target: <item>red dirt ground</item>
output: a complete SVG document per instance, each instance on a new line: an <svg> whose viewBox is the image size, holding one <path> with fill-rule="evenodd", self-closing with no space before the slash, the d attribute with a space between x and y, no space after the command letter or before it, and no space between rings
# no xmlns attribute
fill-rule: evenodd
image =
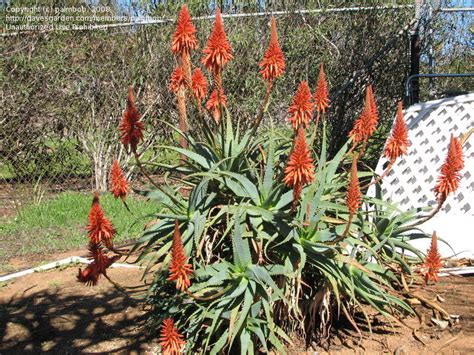
<svg viewBox="0 0 474 355"><path fill-rule="evenodd" d="M145 288L130 289L125 293L118 290L102 277L97 287L87 287L75 281L77 269L71 267L32 274L0 286L0 354L31 352L36 353L45 352L65 354L106 352L131 353L156 353L159 348L155 337L148 335L146 325L146 312L139 298ZM474 353L474 277L450 277L444 278L436 285L422 291L428 298L433 299L438 295L446 300L441 305L450 314L457 314L461 316L459 323L444 330L437 329L430 321L433 312L420 306L416 307L424 317L424 326L416 332L418 341L410 329L396 326L392 328L383 318L375 317L372 336L366 331L361 339L349 325L343 329L336 330L325 346L315 346L310 353L297 345L288 351L292 354L312 354L316 351L321 354L387 353L402 354L430 354L440 351L447 354L457 353L461 354ZM107 273L116 282L127 287L141 286L142 271L137 269L113 268ZM28 259L15 259L12 263L16 269L27 265ZM72 255L81 255L80 250L47 258L56 260ZM406 321L413 327L419 327L418 319L414 318Z"/></svg>

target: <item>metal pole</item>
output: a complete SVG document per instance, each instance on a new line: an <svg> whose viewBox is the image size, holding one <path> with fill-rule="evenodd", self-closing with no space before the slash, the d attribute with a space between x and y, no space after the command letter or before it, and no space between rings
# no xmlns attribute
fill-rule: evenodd
<svg viewBox="0 0 474 355"><path fill-rule="evenodd" d="M413 83L411 87L412 91L407 97L409 101L405 104L408 105L419 102L419 83L417 75L419 74L420 64L421 42L419 31L419 22L421 15L421 0L415 0L415 12L416 22L414 26L411 34L410 43L411 50L410 51L410 77L414 77Z"/></svg>
<svg viewBox="0 0 474 355"><path fill-rule="evenodd" d="M431 25L430 21L432 18L433 14L433 10L431 6L429 4L427 19L426 23L429 27L428 32L428 48L429 46L428 55L428 68L429 74L433 74L434 72L434 61L433 30L432 23ZM428 81L428 91L431 99L432 96L433 97L435 93L434 82L432 77L430 77ZM425 30L426 32L426 27Z"/></svg>

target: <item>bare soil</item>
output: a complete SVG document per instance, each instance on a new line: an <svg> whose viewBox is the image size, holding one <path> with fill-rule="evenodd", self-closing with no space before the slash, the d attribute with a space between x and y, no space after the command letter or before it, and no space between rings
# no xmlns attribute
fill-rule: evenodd
<svg viewBox="0 0 474 355"><path fill-rule="evenodd" d="M44 352L65 354L106 352L133 353L155 353L156 344L146 329L146 312L140 298L144 291L144 287L129 289L125 292L118 290L105 279L101 278L97 286L88 287L76 281L77 269L71 267L63 270L58 269L33 274L16 279L0 288L0 353L5 354L29 352L38 353ZM126 287L135 287L144 285L141 280L142 271L137 269L113 268L108 270L108 275L116 282Z"/></svg>
<svg viewBox="0 0 474 355"><path fill-rule="evenodd" d="M147 312L140 299L145 289L141 280L142 271L138 269L113 268L108 271L110 278L125 287L133 287L124 292L118 290L103 277L95 287L88 287L76 281L77 268L69 268L31 274L0 286L0 354L32 352L37 353L44 352L65 354L106 352L129 353L156 353L158 349L155 330L150 334L146 326ZM312 354L316 351L321 354L389 353L398 354L431 354L435 353L458 354L474 353L474 277L445 277L436 285L423 288L420 293L433 300L439 294L445 301L441 305L450 314L460 315L459 322L442 330L431 322L432 311L422 306L416 307L422 318L421 325L417 317L405 319L406 323L417 331L390 323L378 316L374 316L372 334L362 325L362 337L348 324L335 330L330 338L319 346L313 345L310 352L303 344L297 344L288 351L293 354ZM17 258L11 261L11 267L16 269L26 267L29 260ZM72 255L82 255L81 250L48 257L56 260Z"/></svg>

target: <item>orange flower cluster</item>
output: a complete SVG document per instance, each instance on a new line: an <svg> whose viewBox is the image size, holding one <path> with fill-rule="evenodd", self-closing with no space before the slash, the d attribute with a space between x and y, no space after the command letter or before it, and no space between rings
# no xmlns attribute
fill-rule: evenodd
<svg viewBox="0 0 474 355"><path fill-rule="evenodd" d="M172 92L177 93L181 89L185 89L186 87L186 81L184 69L180 66L179 66L172 72L170 81L169 88Z"/></svg>
<svg viewBox="0 0 474 355"><path fill-rule="evenodd" d="M354 143L358 143L362 141L367 142L370 137L375 131L377 126L378 120L378 111L376 105L375 97L373 91L372 86L368 84L366 91L366 96L364 109L359 118L355 121L354 126L349 135L353 139Z"/></svg>
<svg viewBox="0 0 474 355"><path fill-rule="evenodd" d="M112 224L104 215L99 203L99 197L97 193L94 196L92 206L89 215L89 223L86 228L88 232L89 242L89 246L88 246L90 257L93 261L82 271L79 267L79 272L77 276L77 280L88 285L96 285L101 274L106 275L106 269L120 257L118 256L108 257L104 252L102 246L103 242L109 249L113 249L112 240L116 232Z"/></svg>
<svg viewBox="0 0 474 355"><path fill-rule="evenodd" d="M183 5L179 13L177 23L176 29L172 41L172 45L171 49L174 54L184 56L189 56L191 51L197 48L198 44L195 34L196 33L196 29L193 24L187 6Z"/></svg>
<svg viewBox="0 0 474 355"><path fill-rule="evenodd" d="M313 108L312 95L308 84L306 81L302 81L299 86L294 96L291 104L288 110L289 116L288 121L292 123L294 129L297 130L300 125L301 125L305 128L309 123L313 115Z"/></svg>
<svg viewBox="0 0 474 355"><path fill-rule="evenodd" d="M221 111L221 107L225 107L227 103L227 98L224 93L223 89L221 88L219 93L217 89L213 90L206 104L206 108L211 112L215 121L218 122L220 121Z"/></svg>
<svg viewBox="0 0 474 355"><path fill-rule="evenodd" d="M195 69L192 75L192 90L194 95L198 101L199 102L200 102L205 99L206 95L207 95L208 87L207 81L204 75L201 70L202 69L196 68L198 69Z"/></svg>
<svg viewBox="0 0 474 355"><path fill-rule="evenodd" d="M132 152L136 153L136 149L139 142L143 140L143 134L144 124L140 120L140 115L135 104L135 100L133 92L133 89L130 85L128 93L127 106L125 111L121 122L119 128L121 140L126 149L130 146Z"/></svg>
<svg viewBox="0 0 474 355"><path fill-rule="evenodd" d="M360 206L361 202L361 195L358 177L357 164L357 156L354 154L351 167L350 177L346 200L346 204L349 211L350 216L355 215Z"/></svg>
<svg viewBox="0 0 474 355"><path fill-rule="evenodd" d="M459 187L461 176L461 171L464 167L463 150L459 139L451 135L451 137L445 162L444 163L441 168L441 172L434 190L439 202L442 204L449 194L455 192Z"/></svg>
<svg viewBox="0 0 474 355"><path fill-rule="evenodd" d="M210 37L209 37L206 48L203 51L204 56L201 61L206 68L210 71L216 73L229 61L233 58L232 49L226 35L220 10L217 8L215 20Z"/></svg>
<svg viewBox="0 0 474 355"><path fill-rule="evenodd" d="M162 326L160 336L160 344L163 355L178 355L181 353L183 346L187 343L183 339L183 335L179 333L178 329L175 327L173 319L169 318L164 320Z"/></svg>
<svg viewBox="0 0 474 355"><path fill-rule="evenodd" d="M406 154L408 150L410 143L408 137L408 128L404 119L403 114L403 106L401 101L398 104L396 117L393 129L385 147L384 154L386 158L393 162L399 157Z"/></svg>
<svg viewBox="0 0 474 355"><path fill-rule="evenodd" d="M285 59L278 40L277 30L276 25L276 21L273 16L271 19L271 33L270 40L267 51L266 51L262 60L259 64L260 68L261 68L260 72L264 80L270 81L270 82L279 77L284 73L285 69Z"/></svg>
<svg viewBox="0 0 474 355"><path fill-rule="evenodd" d="M120 167L118 160L114 160L111 171L110 180L110 190L113 194L115 198L120 198L124 201L127 195L129 188L128 183L122 170Z"/></svg>
<svg viewBox="0 0 474 355"><path fill-rule="evenodd" d="M86 228L90 241L95 244L102 242L109 248L112 248L112 240L116 233L116 231L111 222L106 218L102 209L99 202L99 197L97 193L94 196L93 202L88 216L89 222Z"/></svg>
<svg viewBox="0 0 474 355"><path fill-rule="evenodd" d="M77 276L77 280L89 286L96 285L101 274L106 276L106 272L107 268L111 266L119 257L118 254L112 257L108 257L104 252L101 245L93 242L90 242L88 247L89 251L89 255L92 261L83 271L80 267Z"/></svg>
<svg viewBox="0 0 474 355"><path fill-rule="evenodd" d="M307 145L307 144L303 128L300 127L295 138L293 150L289 158L285 171L284 183L288 186L293 188L293 202L295 205L300 198L303 186L308 183L314 181L314 168L313 161L311 157L311 153Z"/></svg>
<svg viewBox="0 0 474 355"><path fill-rule="evenodd" d="M437 236L435 232L433 232L430 248L428 250L423 263L422 262L421 269L423 274L426 282L430 281L437 282L439 278L438 279L438 274L441 267L442 267L442 263L441 256L438 251Z"/></svg>
<svg viewBox="0 0 474 355"><path fill-rule="evenodd" d="M187 264L187 258L185 254L180 232L179 227L178 221L176 219L175 224L175 228L173 237L172 252L172 259L170 265L170 275L168 279L170 281L176 281L176 288L184 292L190 285L192 281L187 277L193 273L192 266L191 264Z"/></svg>
<svg viewBox="0 0 474 355"><path fill-rule="evenodd" d="M321 62L320 68L319 77L316 90L314 96L314 104L317 112L321 113L325 113L327 108L328 108L330 103L328 86L325 75L323 65Z"/></svg>

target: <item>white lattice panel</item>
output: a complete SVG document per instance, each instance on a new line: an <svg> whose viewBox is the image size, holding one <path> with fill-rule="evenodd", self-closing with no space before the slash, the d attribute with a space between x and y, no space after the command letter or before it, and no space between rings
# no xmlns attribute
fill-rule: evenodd
<svg viewBox="0 0 474 355"><path fill-rule="evenodd" d="M409 136L411 143L408 155L398 160L393 169L383 181L382 188L384 197L398 203L401 209L405 210L415 207L423 207L429 205L437 205L433 190L441 167L445 159L451 133L458 137L474 127L474 94L460 96L413 105L405 111L404 116L409 128ZM465 165L460 187L456 194L449 196L442 209L434 219L422 227L429 234L435 229L440 236L448 240L457 253L466 250L474 257L474 134L463 146ZM388 163L383 157L378 164L376 171L380 175ZM452 251L441 248L442 255L453 255ZM374 194L373 188L369 193Z"/></svg>

